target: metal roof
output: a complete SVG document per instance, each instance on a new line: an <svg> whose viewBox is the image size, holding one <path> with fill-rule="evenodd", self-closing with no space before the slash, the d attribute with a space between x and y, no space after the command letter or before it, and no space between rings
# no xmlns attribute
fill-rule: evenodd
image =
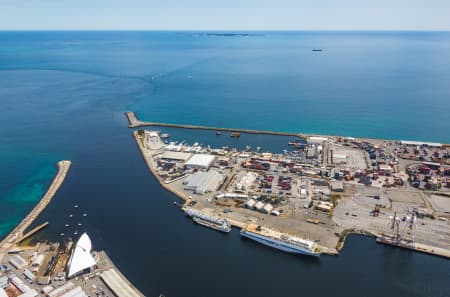
<svg viewBox="0 0 450 297"><path fill-rule="evenodd" d="M420 146L425 145L423 146L437 147L441 147L442 145L441 143L429 142L412 141L404 140L400 140L401 144L406 145L413 145Z"/></svg>
<svg viewBox="0 0 450 297"><path fill-rule="evenodd" d="M142 295L138 293L136 289L135 289L122 277L113 269L109 269L109 270L102 272L100 276L106 284L113 292L117 297L141 297Z"/></svg>
<svg viewBox="0 0 450 297"><path fill-rule="evenodd" d="M195 154L184 164L187 166L198 167L207 168L211 166L215 159L215 156L207 154Z"/></svg>
<svg viewBox="0 0 450 297"><path fill-rule="evenodd" d="M82 271L95 265L96 261L90 253L92 248L91 241L87 233L83 233L77 242L75 249L73 253L69 262L68 269L68 276L69 278L77 274Z"/></svg>

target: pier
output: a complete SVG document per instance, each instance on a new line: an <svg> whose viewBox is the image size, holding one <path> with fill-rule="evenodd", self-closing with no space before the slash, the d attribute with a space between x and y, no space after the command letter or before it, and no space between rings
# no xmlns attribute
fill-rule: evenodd
<svg viewBox="0 0 450 297"><path fill-rule="evenodd" d="M19 243L35 234L36 233L43 229L49 225L49 223L47 220L46 222L34 228L21 237L17 240L17 243Z"/></svg>
<svg viewBox="0 0 450 297"><path fill-rule="evenodd" d="M71 165L71 161L66 160L62 160L57 163L58 171L46 193L39 202L23 220L14 228L12 232L3 239L0 243L0 255L3 250L6 250L24 238L24 233L26 230L40 214L47 206L51 201L54 196L64 181L67 175Z"/></svg>

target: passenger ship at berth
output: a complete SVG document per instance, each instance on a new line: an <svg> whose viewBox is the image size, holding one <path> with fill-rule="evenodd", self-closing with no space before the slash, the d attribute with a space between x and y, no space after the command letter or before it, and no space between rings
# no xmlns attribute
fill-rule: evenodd
<svg viewBox="0 0 450 297"><path fill-rule="evenodd" d="M251 224L241 230L240 234L244 237L248 238L268 246L287 252L299 254L302 254L319 257L320 255L320 251L316 243L310 240L305 239L283 233L264 227L253 224Z"/></svg>
<svg viewBox="0 0 450 297"><path fill-rule="evenodd" d="M205 213L189 208L185 208L187 209L184 209L186 215L192 217L193 221L199 224L219 231L227 233L231 231L231 225L228 221L227 219L219 218L221 217L211 216Z"/></svg>

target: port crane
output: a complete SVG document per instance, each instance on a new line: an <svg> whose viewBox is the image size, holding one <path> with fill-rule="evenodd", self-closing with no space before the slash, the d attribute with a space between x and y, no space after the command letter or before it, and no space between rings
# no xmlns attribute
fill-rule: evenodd
<svg viewBox="0 0 450 297"><path fill-rule="evenodd" d="M404 219L404 223L401 229L400 225L402 220L398 217L396 212L394 212L394 216L389 216L388 228L395 234L393 238L396 243L398 243L402 240L406 240L406 235L409 229L412 233L412 237L410 241L412 245L415 241L417 229L417 216L413 213L407 215Z"/></svg>
<svg viewBox="0 0 450 297"><path fill-rule="evenodd" d="M392 230L394 233L394 237L395 241L399 241L400 238L399 233L400 227L400 223L401 219L398 217L397 216L396 212L394 212L394 216L389 216L389 218L388 229Z"/></svg>

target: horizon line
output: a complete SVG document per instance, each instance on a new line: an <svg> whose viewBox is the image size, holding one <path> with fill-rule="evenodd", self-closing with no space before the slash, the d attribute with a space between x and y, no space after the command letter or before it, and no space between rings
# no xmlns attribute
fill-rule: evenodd
<svg viewBox="0 0 450 297"><path fill-rule="evenodd" d="M131 32L450 32L450 29L206 29L208 28L202 29L0 29L0 32L72 32L109 32L116 31Z"/></svg>

